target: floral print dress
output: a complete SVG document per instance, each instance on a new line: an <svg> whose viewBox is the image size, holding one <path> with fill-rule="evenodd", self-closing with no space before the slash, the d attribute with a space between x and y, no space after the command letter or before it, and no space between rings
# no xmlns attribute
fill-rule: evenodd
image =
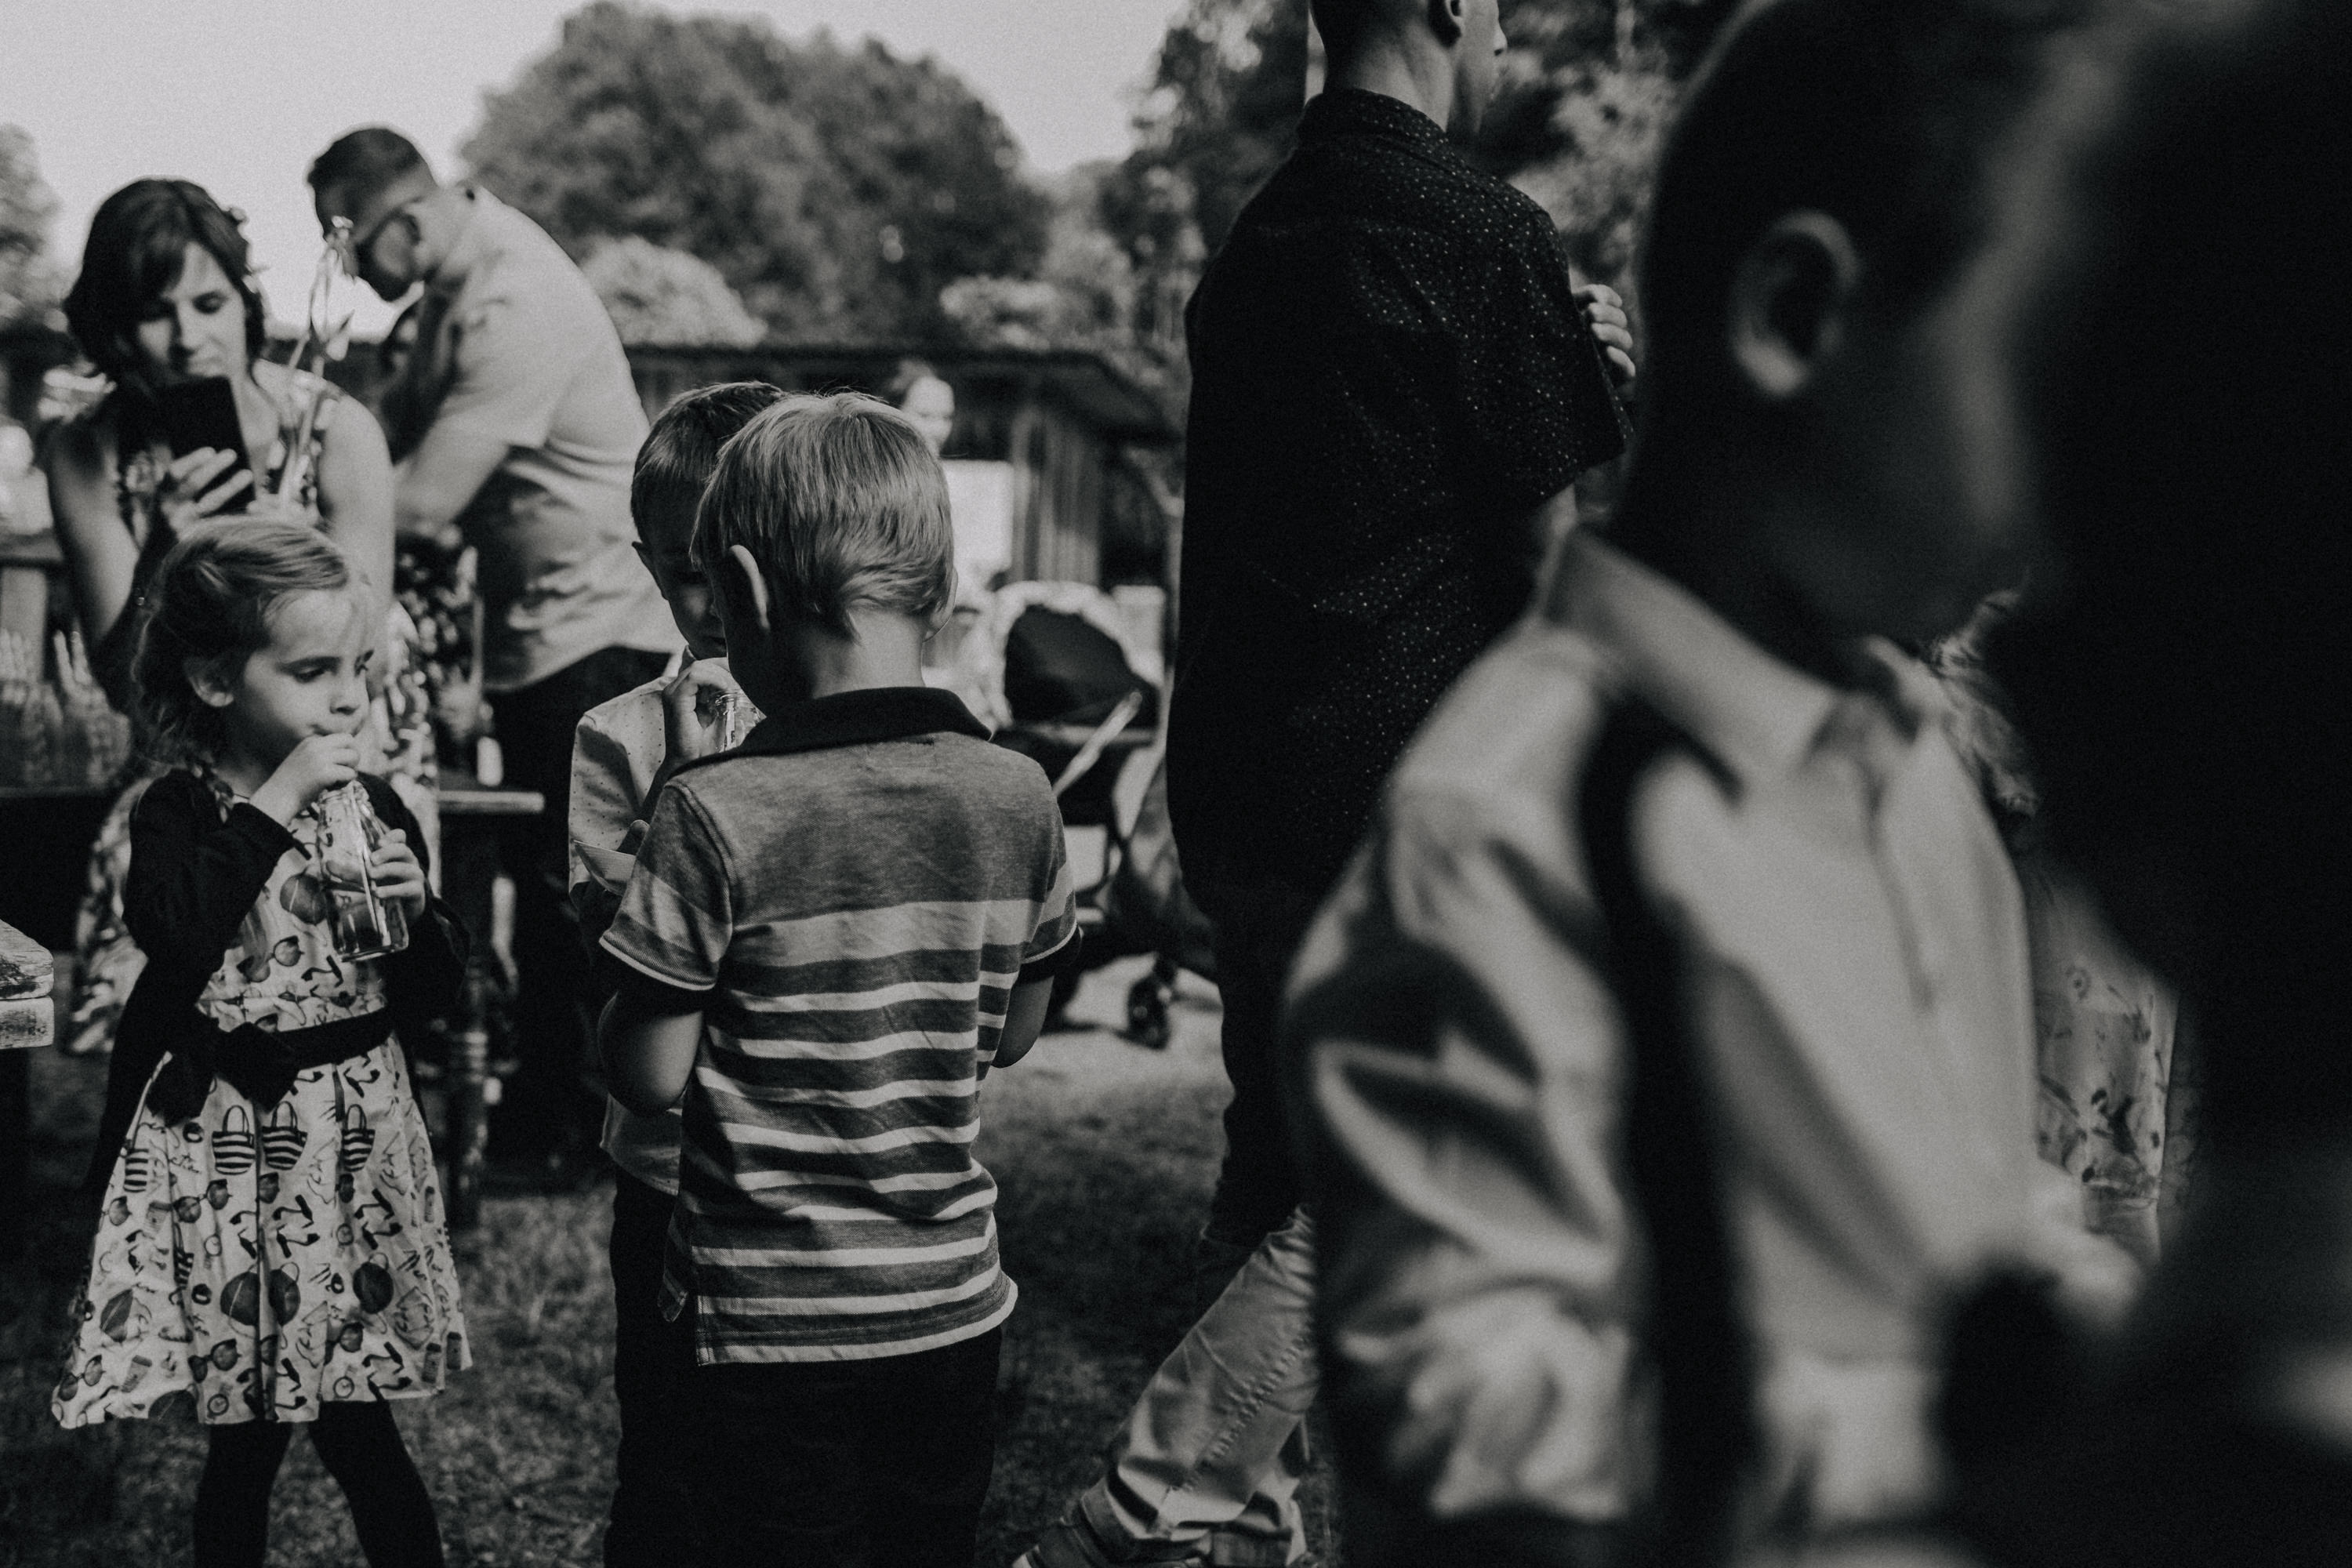
<svg viewBox="0 0 2352 1568"><path fill-rule="evenodd" d="M195 1118L169 1125L142 1100L110 1175L53 1413L63 1426L185 1412L205 1424L314 1419L322 1402L419 1397L437 1392L469 1359L455 1264L446 1237L432 1151L396 1037L356 1058L300 1072L286 1097L265 1113L220 1076ZM294 1029L373 1013L388 1003L379 963L341 961L332 952L315 863L319 819L307 809L289 827L299 847L283 855L197 1005L216 1026ZM205 778L224 809L234 797L225 783Z"/></svg>

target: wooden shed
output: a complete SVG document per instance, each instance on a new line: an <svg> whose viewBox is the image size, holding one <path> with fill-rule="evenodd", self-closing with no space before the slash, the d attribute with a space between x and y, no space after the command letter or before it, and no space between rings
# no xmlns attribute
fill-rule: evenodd
<svg viewBox="0 0 2352 1568"><path fill-rule="evenodd" d="M1147 583L1167 587L1171 519L1152 490L1143 465L1172 450L1181 434L1151 395L1098 355L1085 352L961 348L929 345L761 345L746 348L634 346L627 353L649 417L690 388L727 380L762 380L793 391L856 389L880 394L909 358L927 363L957 392L957 417L944 458L1009 464L1012 480L1012 536L1008 574L1012 580L1064 580L1104 586Z"/></svg>

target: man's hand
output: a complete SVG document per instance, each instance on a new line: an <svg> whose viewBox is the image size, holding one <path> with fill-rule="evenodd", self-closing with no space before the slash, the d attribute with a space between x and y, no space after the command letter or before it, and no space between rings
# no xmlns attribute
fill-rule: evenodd
<svg viewBox="0 0 2352 1568"><path fill-rule="evenodd" d="M1633 354L1633 342L1621 295L1606 285L1594 283L1577 286L1573 291L1582 307L1587 322L1600 344L1615 384L1621 389L1632 384L1637 373Z"/></svg>
<svg viewBox="0 0 2352 1568"><path fill-rule="evenodd" d="M398 904L411 923L423 918L427 905L427 885L425 872L413 849L407 845L404 829L388 830L371 858L370 875L378 895L387 901Z"/></svg>

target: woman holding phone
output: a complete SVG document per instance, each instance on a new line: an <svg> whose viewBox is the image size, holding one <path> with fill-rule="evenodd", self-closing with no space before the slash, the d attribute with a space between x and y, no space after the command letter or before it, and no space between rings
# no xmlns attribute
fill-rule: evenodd
<svg viewBox="0 0 2352 1568"><path fill-rule="evenodd" d="M265 314L238 219L192 182L143 178L112 194L94 215L79 275L65 303L68 327L110 388L55 434L47 462L53 511L77 615L97 679L117 707L129 711L129 673L142 626L141 598L156 565L184 532L210 520L241 514L306 518L332 537L375 591L389 620L378 656L363 767L390 776L431 832L433 750L426 703L410 656L413 635L391 600L394 552L392 471L383 435L368 411L315 377L262 359ZM121 923L121 879L128 864L128 815L152 775L135 738L130 778L99 837L77 931L76 987L66 1049L103 1049L110 1043L116 1015L143 962Z"/></svg>

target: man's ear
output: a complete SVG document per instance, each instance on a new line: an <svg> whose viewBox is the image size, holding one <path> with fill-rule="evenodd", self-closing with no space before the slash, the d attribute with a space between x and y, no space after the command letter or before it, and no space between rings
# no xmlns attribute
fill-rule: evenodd
<svg viewBox="0 0 2352 1568"><path fill-rule="evenodd" d="M1732 362L1755 392L1769 402L1782 402L1805 393L1822 366L1837 353L1862 272L1861 257L1843 224L1823 213L1804 211L1783 215L1748 248L1734 276L1727 310L1727 345Z"/></svg>
<svg viewBox="0 0 2352 1568"><path fill-rule="evenodd" d="M1442 44L1450 48L1460 42L1465 33L1464 0L1425 0L1428 25L1431 31Z"/></svg>
<svg viewBox="0 0 2352 1568"><path fill-rule="evenodd" d="M190 657L183 659L183 674L202 702L216 709L225 708L234 702L235 695L226 669L226 660Z"/></svg>
<svg viewBox="0 0 2352 1568"><path fill-rule="evenodd" d="M716 585L724 599L727 615L737 624L755 630L763 637L772 637L773 606L767 581L755 557L742 544L732 544L719 562Z"/></svg>

